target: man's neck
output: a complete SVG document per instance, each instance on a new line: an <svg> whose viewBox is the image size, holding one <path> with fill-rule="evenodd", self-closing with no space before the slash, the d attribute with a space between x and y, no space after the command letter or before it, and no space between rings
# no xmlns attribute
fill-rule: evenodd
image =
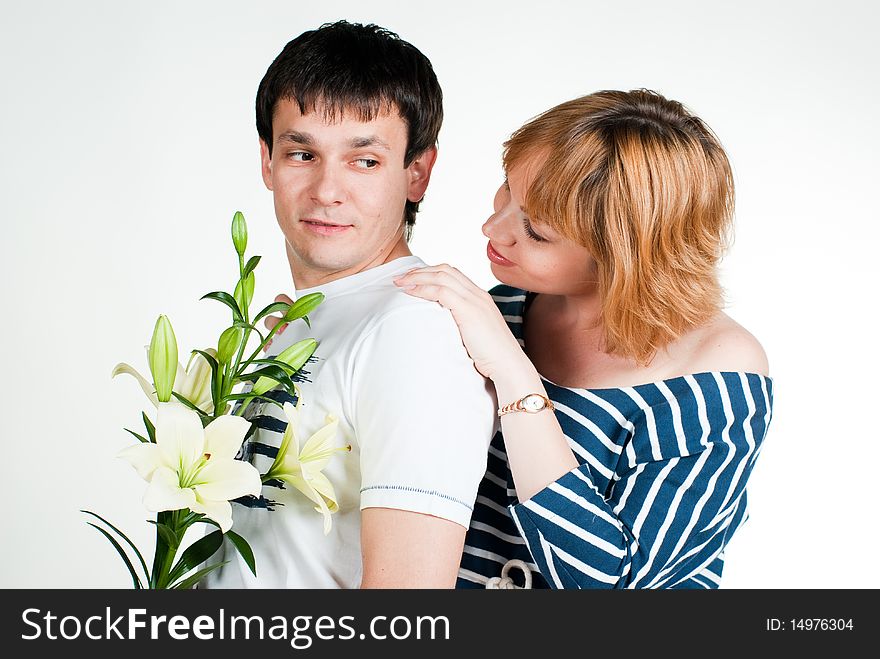
<svg viewBox="0 0 880 659"><path fill-rule="evenodd" d="M293 281L297 289L309 289L374 268L402 257L412 256L412 252L403 237L398 241L372 259L362 264L338 270L319 270L302 263L293 252L290 245L285 245Z"/></svg>

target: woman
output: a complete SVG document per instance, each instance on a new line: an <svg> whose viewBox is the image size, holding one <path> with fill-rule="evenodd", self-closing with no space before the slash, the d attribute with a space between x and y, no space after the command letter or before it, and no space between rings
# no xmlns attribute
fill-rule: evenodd
<svg viewBox="0 0 880 659"><path fill-rule="evenodd" d="M494 213L484 225L492 271L502 284L487 294L454 268L444 265L413 270L395 282L411 295L437 301L452 311L475 366L495 384L502 431L494 438L468 535L459 578L459 588L521 584L557 588L715 588L720 584L725 546L746 517L746 485L771 417L772 390L765 353L753 336L721 311L722 297L716 271L733 215L733 183L728 159L711 130L679 104L651 91L603 91L561 104L524 125L506 142L503 161L507 179L495 195ZM507 577L511 564L526 570Z"/></svg>

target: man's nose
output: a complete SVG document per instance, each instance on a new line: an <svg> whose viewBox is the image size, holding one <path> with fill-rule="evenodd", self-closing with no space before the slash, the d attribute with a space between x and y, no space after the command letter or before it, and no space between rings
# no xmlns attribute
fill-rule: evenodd
<svg viewBox="0 0 880 659"><path fill-rule="evenodd" d="M340 172L330 163L324 163L321 167L315 168L313 177L311 182L310 195L313 201L322 206L332 206L342 203L344 196L344 192Z"/></svg>

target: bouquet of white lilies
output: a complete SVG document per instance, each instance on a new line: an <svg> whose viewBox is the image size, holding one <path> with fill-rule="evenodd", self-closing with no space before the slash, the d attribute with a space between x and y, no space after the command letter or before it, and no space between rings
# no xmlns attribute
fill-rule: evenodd
<svg viewBox="0 0 880 659"><path fill-rule="evenodd" d="M140 442L125 449L118 455L132 464L140 476L149 482L143 504L156 514L156 546L151 570L135 544L119 529L92 511L82 511L102 524L88 522L109 540L126 565L136 589L190 588L224 562L204 566L227 538L256 575L255 556L246 540L232 531L231 499L260 495L263 482L288 483L308 496L324 516L325 532L329 530L329 514L338 509L333 488L321 471L332 453L349 447L331 448L338 423L329 416L327 425L312 436L300 452L296 436L294 408L287 402L288 426L272 468L263 476L249 463L234 459L252 428L243 415L252 401L281 405L268 392L278 386L300 401L295 382L301 379L300 371L318 347L314 338L297 342L273 358L259 358L280 326L299 319L309 323L307 315L324 300L321 293L304 296L292 304L277 302L265 307L251 319L249 312L255 285L254 271L261 257L255 255L246 262L247 229L243 214L236 212L232 224L232 240L238 257L239 277L233 294L216 291L202 297L219 301L231 309L233 323L221 333L216 348L193 350L186 369L179 363L177 341L170 321L163 315L158 317L147 353L152 382L126 363L117 365L112 373L133 375L156 410L155 422L143 412L144 434L125 429ZM185 531L198 522L218 527L181 551ZM283 320L264 336L256 324L270 314L280 314ZM247 346L256 335L260 342L250 353Z"/></svg>

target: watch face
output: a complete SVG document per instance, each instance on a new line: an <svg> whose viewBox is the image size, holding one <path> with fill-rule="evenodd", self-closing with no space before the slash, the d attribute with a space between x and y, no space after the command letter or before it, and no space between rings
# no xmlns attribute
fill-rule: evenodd
<svg viewBox="0 0 880 659"><path fill-rule="evenodd" d="M537 412L543 409L546 405L545 400L539 395L533 394L525 397L522 401L524 410L528 412Z"/></svg>

